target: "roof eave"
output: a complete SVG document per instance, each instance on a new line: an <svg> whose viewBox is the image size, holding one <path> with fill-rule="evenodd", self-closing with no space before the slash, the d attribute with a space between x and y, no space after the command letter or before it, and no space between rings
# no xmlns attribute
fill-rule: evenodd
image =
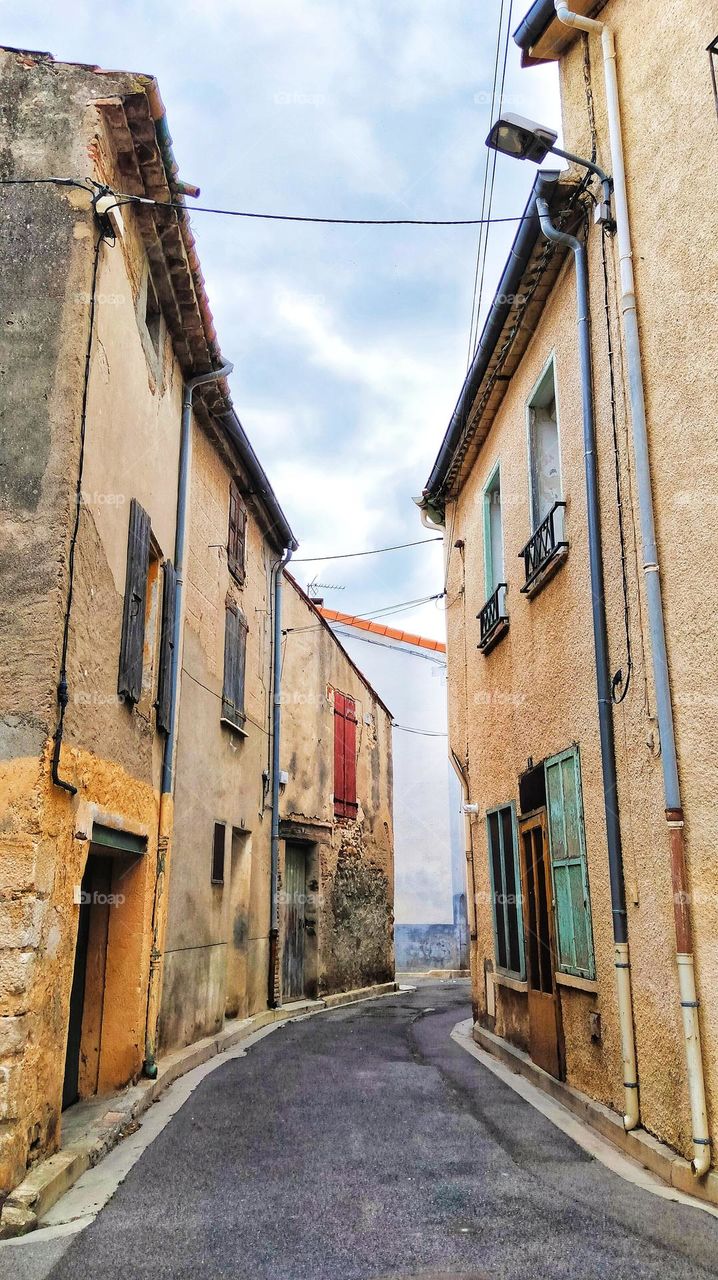
<svg viewBox="0 0 718 1280"><path fill-rule="evenodd" d="M535 200L541 195L551 202L558 186L560 175L559 171L539 171L537 175L482 332L480 340L424 491L426 501L433 505L442 500L458 450L465 441L471 416L479 393L488 371L498 342L507 319L516 305L525 271L541 233Z"/></svg>

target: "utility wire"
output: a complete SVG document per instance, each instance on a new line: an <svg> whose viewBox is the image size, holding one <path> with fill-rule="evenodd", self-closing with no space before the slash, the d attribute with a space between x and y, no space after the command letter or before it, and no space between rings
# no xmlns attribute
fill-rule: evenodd
<svg viewBox="0 0 718 1280"><path fill-rule="evenodd" d="M341 553L334 555L329 555L310 557L292 558L292 564L303 563L310 563L360 557L383 553L430 543L442 541L441 537L424 539L404 544L399 544L392 546L350 553Z"/></svg>
<svg viewBox="0 0 718 1280"><path fill-rule="evenodd" d="M412 734L436 738L448 738L448 732L434 731L426 731L393 723L392 726L394 729Z"/></svg>
<svg viewBox="0 0 718 1280"><path fill-rule="evenodd" d="M381 609L359 614L350 615L353 619L372 620L379 617L388 616L419 605L440 599L445 595L444 591L432 595L387 606ZM328 619L321 623L309 624L307 626L285 629L284 634L295 634L314 629L320 626L329 625Z"/></svg>
<svg viewBox="0 0 718 1280"><path fill-rule="evenodd" d="M474 342L474 324L479 322L476 316L476 305L483 233L483 224L479 234L474 278L467 357L467 371L471 361ZM498 24L490 112L490 126L493 122L496 92L497 85L502 24L504 9L504 0L501 0L501 4ZM485 156L484 175L481 206L481 217L485 214L490 154L487 148Z"/></svg>
<svg viewBox="0 0 718 1280"><path fill-rule="evenodd" d="M107 212L112 208L139 204L156 208L165 208L175 210L185 214L199 212L239 218L328 225L375 226L477 226L490 223L518 223L533 215L519 215L496 218L436 219L415 219L409 218L385 219L347 218L280 214L238 210L194 205L190 206L183 202L155 200L147 197L107 191L116 197L116 205L108 207ZM93 188L80 180L52 177L41 178L0 179L0 185L11 185L47 183L77 187L92 193Z"/></svg>

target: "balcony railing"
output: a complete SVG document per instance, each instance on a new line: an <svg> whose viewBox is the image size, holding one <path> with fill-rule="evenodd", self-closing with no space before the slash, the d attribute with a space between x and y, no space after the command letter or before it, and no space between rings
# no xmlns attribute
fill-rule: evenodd
<svg viewBox="0 0 718 1280"><path fill-rule="evenodd" d="M507 584L501 582L489 598L477 616L480 622L480 641L478 645L479 650L485 654L490 651L509 628L509 619L506 611L505 600Z"/></svg>
<svg viewBox="0 0 718 1280"><path fill-rule="evenodd" d="M530 596L536 594L550 578L566 557L569 545L564 535L564 517L566 502L557 501L518 555L524 560L525 574L525 582L521 592Z"/></svg>

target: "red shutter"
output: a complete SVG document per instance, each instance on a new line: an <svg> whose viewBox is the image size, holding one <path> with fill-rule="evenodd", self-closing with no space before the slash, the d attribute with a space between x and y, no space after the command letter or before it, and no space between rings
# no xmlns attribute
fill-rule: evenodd
<svg viewBox="0 0 718 1280"><path fill-rule="evenodd" d="M334 695L334 812L336 817L346 816L345 810L345 698L343 694L335 690Z"/></svg>
<svg viewBox="0 0 718 1280"><path fill-rule="evenodd" d="M344 790L345 812L346 816L355 817L357 810L356 779L356 728L357 724L355 703L352 698L346 697L345 702L344 773L345 783Z"/></svg>

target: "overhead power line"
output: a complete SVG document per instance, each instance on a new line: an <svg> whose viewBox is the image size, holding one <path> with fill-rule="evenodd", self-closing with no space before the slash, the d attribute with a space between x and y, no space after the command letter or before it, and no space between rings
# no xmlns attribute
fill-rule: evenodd
<svg viewBox="0 0 718 1280"><path fill-rule="evenodd" d="M335 555L329 555L309 557L292 558L292 564L317 562L360 557L383 553L430 543L443 541L441 537L434 538L423 539L405 544L399 544L392 546L350 553L339 553Z"/></svg>
<svg viewBox="0 0 718 1280"><path fill-rule="evenodd" d="M416 728L403 726L393 722L392 727L397 730L413 734L435 738L448 738L448 732L434 731L427 731Z"/></svg>
<svg viewBox="0 0 718 1280"><path fill-rule="evenodd" d="M156 200L148 197L118 193L108 190L107 194L116 196L116 208L136 204L179 211L184 214L193 213L207 213L236 218L330 225L375 226L479 226L491 223L518 223L533 215L524 214L494 218L437 219L402 218L349 218L271 213L260 212L194 205L188 206L185 202ZM43 178L0 179L0 185L29 185L41 183L74 186L89 191L97 188L98 184L75 179L49 177Z"/></svg>

